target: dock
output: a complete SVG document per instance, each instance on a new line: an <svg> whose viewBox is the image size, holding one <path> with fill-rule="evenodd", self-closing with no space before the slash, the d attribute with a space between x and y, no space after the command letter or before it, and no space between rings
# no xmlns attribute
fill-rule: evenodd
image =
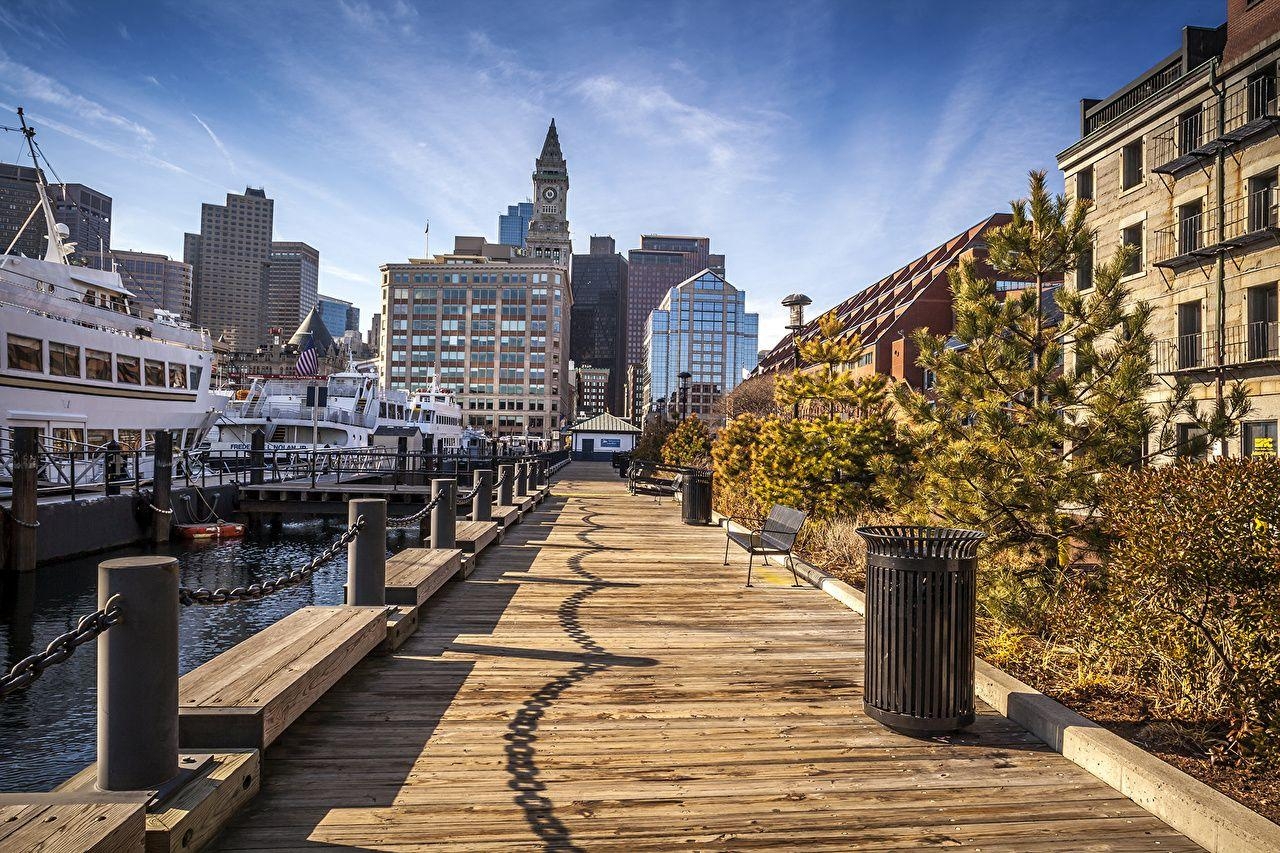
<svg viewBox="0 0 1280 853"><path fill-rule="evenodd" d="M656 507L632 495L607 464L576 462L561 472L551 495L487 549L467 580L443 584L421 607L418 627L395 652L361 660L263 751L261 791L211 846L223 851L384 850L645 850L704 849L1103 851L1188 851L1201 848L985 704L968 732L925 741L888 731L862 713L862 618L812 587L793 587L790 573L768 566L745 588L745 565L722 566L723 530L681 524L677 506Z"/></svg>

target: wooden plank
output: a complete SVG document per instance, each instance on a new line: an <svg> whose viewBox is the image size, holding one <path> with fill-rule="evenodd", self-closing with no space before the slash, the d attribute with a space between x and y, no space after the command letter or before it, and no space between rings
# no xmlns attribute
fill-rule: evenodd
<svg viewBox="0 0 1280 853"><path fill-rule="evenodd" d="M398 605L387 614L387 632L386 637L376 650L378 654L387 654L399 648L413 633L417 629L419 618L419 606Z"/></svg>
<svg viewBox="0 0 1280 853"><path fill-rule="evenodd" d="M255 749L214 752L210 762L194 777L163 801L148 808L139 803L137 807L143 815L146 853L186 853L200 850L216 837L238 811L257 795L260 789L260 753ZM96 765L90 765L58 788L66 796L85 795L93 791L96 778ZM44 849L8 847L0 834L0 850ZM142 844L125 849L142 850Z"/></svg>
<svg viewBox="0 0 1280 853"><path fill-rule="evenodd" d="M504 530L512 526L520 520L520 511L519 507L510 505L494 505L492 512L492 520L496 522Z"/></svg>
<svg viewBox="0 0 1280 853"><path fill-rule="evenodd" d="M462 570L462 549L409 548L388 559L386 567L386 600L388 604L419 606Z"/></svg>
<svg viewBox="0 0 1280 853"><path fill-rule="evenodd" d="M498 527L497 522L478 522L470 521L457 524L456 536L457 544L462 550L477 555L497 539Z"/></svg>
<svg viewBox="0 0 1280 853"><path fill-rule="evenodd" d="M300 851L325 847L406 851L544 849L651 851L694 849L918 850L945 847L986 851L1192 851L1197 847L991 709L983 706L973 727L959 737L919 740L883 728L861 713L863 620L814 589L792 589L790 572L772 565L759 568L755 587L744 588L745 560L723 567L723 530L682 525L678 505L632 496L608 464L576 463L556 479L556 502L507 532L465 583L445 585L425 604L419 629L395 654L361 663L362 676L337 685L272 749L272 781L250 820L231 828L218 843L228 851Z"/></svg>
<svg viewBox="0 0 1280 853"><path fill-rule="evenodd" d="M140 853L144 850L147 823L145 805L141 797L133 797L132 802L111 801L110 797L81 792L76 794L34 794L4 795L0 802L0 851L40 851L44 853Z"/></svg>
<svg viewBox="0 0 1280 853"><path fill-rule="evenodd" d="M251 747L262 749L271 743L318 698L387 637L385 607L304 607L180 678L179 732L181 745L192 748Z"/></svg>

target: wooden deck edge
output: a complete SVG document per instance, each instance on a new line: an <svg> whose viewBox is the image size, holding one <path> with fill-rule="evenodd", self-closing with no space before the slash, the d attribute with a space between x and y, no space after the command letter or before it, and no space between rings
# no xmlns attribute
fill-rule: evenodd
<svg viewBox="0 0 1280 853"><path fill-rule="evenodd" d="M1280 827L1261 815L1073 711L980 658L975 658L977 697L1036 736L1059 753L1211 853L1267 853L1280 849ZM865 595L852 586L797 558L796 569L810 584L861 615L865 615Z"/></svg>
<svg viewBox="0 0 1280 853"><path fill-rule="evenodd" d="M381 655L389 654L399 648L416 630L418 626L420 605L388 605L394 608L387 614L387 636L372 653Z"/></svg>

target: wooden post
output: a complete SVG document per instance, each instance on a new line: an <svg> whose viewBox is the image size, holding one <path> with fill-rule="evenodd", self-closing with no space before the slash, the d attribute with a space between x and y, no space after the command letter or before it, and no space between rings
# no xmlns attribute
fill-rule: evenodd
<svg viewBox="0 0 1280 853"><path fill-rule="evenodd" d="M262 429L256 427L250 436L250 485L262 485L264 481L266 435Z"/></svg>
<svg viewBox="0 0 1280 853"><path fill-rule="evenodd" d="M492 503L494 474L492 470L486 469L479 469L474 472L473 485L478 487L472 503L472 520L486 522L492 520Z"/></svg>
<svg viewBox="0 0 1280 853"><path fill-rule="evenodd" d="M168 543L170 536L170 526L172 518L171 507L172 453L172 432L168 430L157 430L155 434L152 512L153 530L153 542L158 543Z"/></svg>
<svg viewBox="0 0 1280 853"><path fill-rule="evenodd" d="M503 464L498 466L500 484L498 490L498 505L507 506L513 505L513 495L515 466L511 464Z"/></svg>
<svg viewBox="0 0 1280 853"><path fill-rule="evenodd" d="M457 547L456 540L456 479L432 479L432 491L433 499L437 496L443 495L435 508L431 511L431 547L435 549L452 549Z"/></svg>
<svg viewBox="0 0 1280 853"><path fill-rule="evenodd" d="M523 459L515 464L514 469L514 496L520 499L528 495L527 483L527 464Z"/></svg>
<svg viewBox="0 0 1280 853"><path fill-rule="evenodd" d="M348 524L355 524L358 518L364 517L364 525L355 538L348 545L347 605L381 606L385 604L387 500L383 499L354 499L348 502Z"/></svg>
<svg viewBox="0 0 1280 853"><path fill-rule="evenodd" d="M129 791L155 789L178 774L178 561L171 556L150 555L109 560L98 564L98 606L103 609L111 597L118 594L123 617L97 639L97 788L106 791Z"/></svg>
<svg viewBox="0 0 1280 853"><path fill-rule="evenodd" d="M9 569L20 572L32 571L36 568L38 515L37 479L39 463L37 444L38 430L33 427L13 428L11 436L11 448L13 456L12 477L13 493L10 513L11 517L10 554Z"/></svg>

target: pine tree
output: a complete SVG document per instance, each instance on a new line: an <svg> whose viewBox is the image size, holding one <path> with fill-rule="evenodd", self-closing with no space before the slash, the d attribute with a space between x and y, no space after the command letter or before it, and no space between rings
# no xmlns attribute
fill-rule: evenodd
<svg viewBox="0 0 1280 853"><path fill-rule="evenodd" d="M689 416L679 423L666 440L662 447L662 460L665 464L682 467L708 468L711 461L711 435L705 423L696 416Z"/></svg>
<svg viewBox="0 0 1280 853"><path fill-rule="evenodd" d="M674 424L661 415L654 414L646 418L643 425L642 431L633 451L633 459L657 462L661 460L663 447L668 437L674 429Z"/></svg>

